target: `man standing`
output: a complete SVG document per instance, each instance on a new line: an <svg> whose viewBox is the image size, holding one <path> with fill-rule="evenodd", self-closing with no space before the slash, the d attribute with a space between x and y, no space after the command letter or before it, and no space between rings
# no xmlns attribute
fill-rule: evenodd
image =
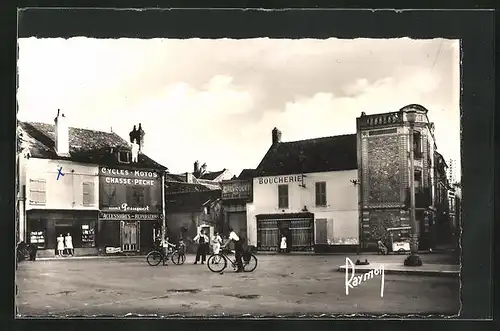
<svg viewBox="0 0 500 331"><path fill-rule="evenodd" d="M196 258L194 264L197 264L201 256L201 264L204 264L206 258L206 254L209 248L209 240L208 236L203 232L205 231L200 231L200 233L193 239L198 245L196 256Z"/></svg>
<svg viewBox="0 0 500 331"><path fill-rule="evenodd" d="M229 235L229 239L223 247L224 249L228 246L231 241L234 242L235 248L235 256L236 262L238 267L236 272L243 272L243 263L242 261L243 247L239 237L232 228L229 228L230 233Z"/></svg>

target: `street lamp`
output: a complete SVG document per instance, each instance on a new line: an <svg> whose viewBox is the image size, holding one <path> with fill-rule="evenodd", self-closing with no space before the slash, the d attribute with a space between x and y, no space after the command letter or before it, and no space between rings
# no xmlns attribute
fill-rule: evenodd
<svg viewBox="0 0 500 331"><path fill-rule="evenodd" d="M415 204L415 184L414 157L414 143L413 139L414 129L414 124L416 120L416 115L417 115L415 110L410 110L406 113L409 126L409 138L410 160L410 218L411 226L410 249L410 255L405 259L404 264L406 266L421 266L422 262L418 254L418 227L416 219Z"/></svg>

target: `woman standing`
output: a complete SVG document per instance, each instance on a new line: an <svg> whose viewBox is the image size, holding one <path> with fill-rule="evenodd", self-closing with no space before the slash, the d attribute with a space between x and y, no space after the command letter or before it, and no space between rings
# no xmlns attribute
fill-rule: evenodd
<svg viewBox="0 0 500 331"><path fill-rule="evenodd" d="M64 238L62 234L60 234L57 238L57 246L58 256L61 257L63 256L64 246Z"/></svg>
<svg viewBox="0 0 500 331"><path fill-rule="evenodd" d="M70 234L71 233L67 233L67 237L66 235L64 242L65 248L68 252L69 255L73 256L73 251L74 249L72 241L72 238Z"/></svg>
<svg viewBox="0 0 500 331"><path fill-rule="evenodd" d="M213 254L219 254L221 245L222 243L222 239L218 233L216 230L212 239L212 244Z"/></svg>

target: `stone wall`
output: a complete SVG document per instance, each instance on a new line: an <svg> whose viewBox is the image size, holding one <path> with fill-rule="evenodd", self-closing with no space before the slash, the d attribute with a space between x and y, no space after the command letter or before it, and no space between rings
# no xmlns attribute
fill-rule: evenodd
<svg viewBox="0 0 500 331"><path fill-rule="evenodd" d="M390 135L386 136L380 136L368 137L367 150L368 148L368 168L365 173L368 175L368 194L367 201L369 204L388 203L392 202L398 204L401 200L401 194L400 164L398 135Z"/></svg>

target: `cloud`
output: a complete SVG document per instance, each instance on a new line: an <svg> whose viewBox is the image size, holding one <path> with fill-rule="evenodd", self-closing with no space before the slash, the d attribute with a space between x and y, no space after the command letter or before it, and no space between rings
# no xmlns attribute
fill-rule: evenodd
<svg viewBox="0 0 500 331"><path fill-rule="evenodd" d="M202 160L215 169L226 167L238 169L256 166L269 147L271 129L276 126L282 129L284 141L355 132L355 118L363 111L370 113L392 111L411 103L420 103L429 108L431 117L439 115L435 129L446 137L437 140L446 142L450 151L459 148L458 127L447 129L448 125L459 123L459 97L458 42L447 40L411 40L407 38L384 40L365 39L345 40L332 38L323 40L307 39L296 40L260 38L235 40L169 39L41 39L19 39L19 119L52 122L58 108L64 109L71 125L103 130L112 129L127 138L133 124L142 123L146 131L146 139L151 156L175 171L187 171L195 159Z"/></svg>

